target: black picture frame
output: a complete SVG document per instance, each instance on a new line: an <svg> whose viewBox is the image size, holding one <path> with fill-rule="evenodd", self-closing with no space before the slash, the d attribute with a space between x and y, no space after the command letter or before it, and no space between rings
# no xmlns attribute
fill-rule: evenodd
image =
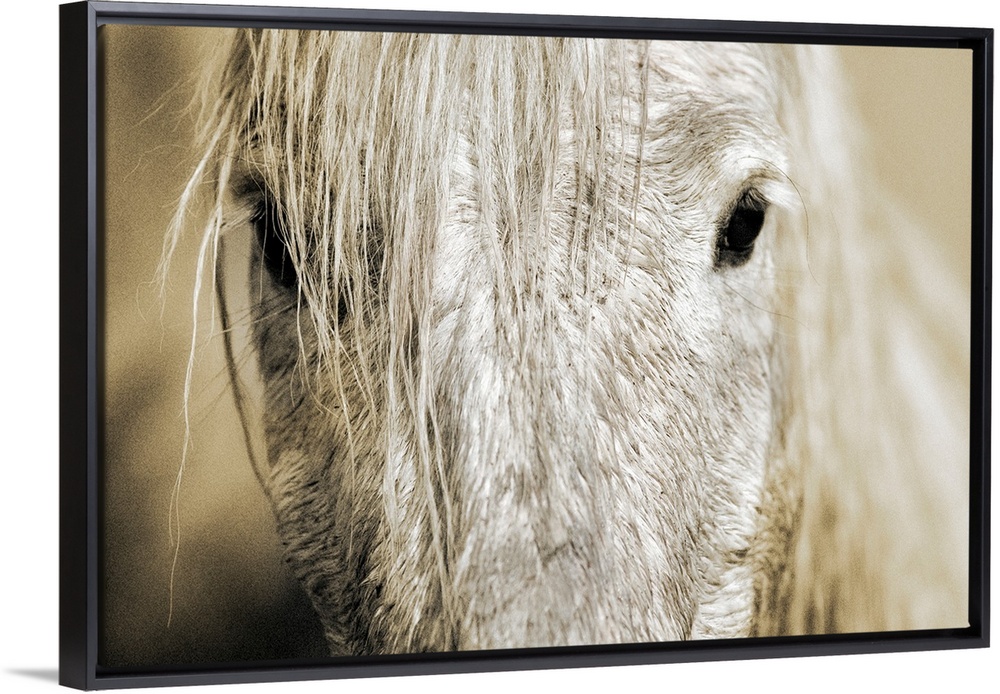
<svg viewBox="0 0 1000 694"><path fill-rule="evenodd" d="M993 33L992 29L833 25L457 13L96 2L81 2L60 6L60 683L80 690L194 684L291 681L359 677L641 664L988 647L989 643L990 411ZM959 629L748 639L644 645L605 646L352 658L306 662L289 661L258 663L252 667L227 665L110 673L97 666L98 634L100 436L103 415L101 395L102 183L99 173L102 126L98 103L97 35L100 25L124 24L461 32L702 40L966 48L972 51L973 79L972 298L970 505L969 628Z"/></svg>

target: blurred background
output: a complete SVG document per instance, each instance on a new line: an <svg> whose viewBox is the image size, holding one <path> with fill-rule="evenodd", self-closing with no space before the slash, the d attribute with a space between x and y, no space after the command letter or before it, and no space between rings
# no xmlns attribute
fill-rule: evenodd
<svg viewBox="0 0 1000 694"><path fill-rule="evenodd" d="M161 301L157 271L165 238L186 181L196 165L194 89L200 66L220 37L219 30L107 25L101 31L105 75L106 331L103 562L101 664L109 666L266 660L327 655L318 620L281 560L270 510L252 472L229 386L218 323L212 323L210 280L203 296L189 413L191 436L179 497L180 543L173 580L172 615L170 577L174 556L169 533L170 501L184 449L184 382L192 336L192 294L200 233L197 218L187 230L169 270L166 297Z"/></svg>
<svg viewBox="0 0 1000 694"><path fill-rule="evenodd" d="M218 325L212 323L210 287L202 300L190 410L191 440L180 493L181 542L174 571L172 613L169 627L171 567L175 556L168 529L170 500L184 449L184 376L191 345L191 298L199 234L196 226L183 238L171 267L164 301L155 280L164 237L198 153L192 151L196 113L190 108L199 67L219 38L213 29L112 26L101 29L104 64L106 337L103 556L101 664L115 668L156 664L251 661L322 656L327 653L316 618L282 563L269 509L253 477L229 388ZM842 51L862 116L872 133L874 163L881 177L913 216L937 231L941 256L968 285L971 87L969 54L958 51L888 48L850 48Z"/></svg>

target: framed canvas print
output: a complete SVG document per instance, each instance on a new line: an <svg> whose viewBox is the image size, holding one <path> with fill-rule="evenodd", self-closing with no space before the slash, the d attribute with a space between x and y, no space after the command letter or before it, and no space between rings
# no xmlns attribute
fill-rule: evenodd
<svg viewBox="0 0 1000 694"><path fill-rule="evenodd" d="M80 689L289 680L979 647L988 645L989 391L993 30L89 2L61 7L61 682Z"/></svg>

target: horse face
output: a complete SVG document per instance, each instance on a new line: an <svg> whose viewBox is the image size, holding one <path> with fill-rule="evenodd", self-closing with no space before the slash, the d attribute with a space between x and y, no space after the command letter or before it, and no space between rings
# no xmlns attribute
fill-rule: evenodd
<svg viewBox="0 0 1000 694"><path fill-rule="evenodd" d="M266 394L264 422L271 472L268 487L288 561L312 598L335 654L651 641L745 635L751 627L754 593L751 560L766 463L778 423L775 254L786 163L779 123L780 60L757 46L476 38L308 37L285 33L245 36L230 63L233 109L246 115L237 155L245 164L235 188L256 243L250 269L254 344Z"/></svg>

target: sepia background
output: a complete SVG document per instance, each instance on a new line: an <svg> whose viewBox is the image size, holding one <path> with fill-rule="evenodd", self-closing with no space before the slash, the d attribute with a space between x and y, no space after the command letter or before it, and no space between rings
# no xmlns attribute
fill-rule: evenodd
<svg viewBox="0 0 1000 694"><path fill-rule="evenodd" d="M0 420L5 441L5 484L9 492L0 509L5 554L0 589L0 609L5 625L0 632L0 682L4 691L51 692L57 679L58 513L58 304L55 261L58 249L58 209L54 196L59 184L58 137L58 33L55 29L58 0L14 4L7 10L9 33L0 46L5 87L2 121L8 137L4 150L9 165L3 171L7 229L3 248L11 261L0 275L4 297L5 322L2 345L9 408ZM581 691L660 690L666 681L677 690L726 691L735 682L743 694L800 692L805 682L815 692L977 689L994 678L1000 663L996 648L833 657L821 657L419 677L265 684L252 685L253 692L325 692L336 686L338 692L429 692L574 690ZM587 0L487 0L478 7L481 11L675 17L780 21L897 24L937 26L1000 26L1000 7L977 0L953 0L947 3L910 4L907 8L861 0L808 4L774 0L747 3L734 0L704 0L696 4L655 5L645 0L620 0L613 5ZM370 0L346 5L403 9L469 10L464 0ZM268 0L267 5L344 6L333 0ZM219 4L247 4L238 0L214 0ZM184 691L225 691L217 686Z"/></svg>
<svg viewBox="0 0 1000 694"><path fill-rule="evenodd" d="M196 113L191 107L199 65L219 37L218 30L108 25L100 31L105 70L106 292L106 417L104 464L104 558L102 664L110 666L262 660L327 655L322 634L303 593L291 582L277 551L277 541L268 507L252 473L228 384L218 331L207 310L199 321L200 335L189 410L191 438L179 501L180 542L174 574L173 611L170 615L170 575L175 559L169 531L171 493L179 471L184 444L183 392L192 332L191 298L199 238L197 227L188 230L170 270L164 299L156 276L164 239L184 186L197 161L193 144ZM209 286L204 306L213 299Z"/></svg>
<svg viewBox="0 0 1000 694"><path fill-rule="evenodd" d="M172 614L170 580L175 557L168 528L171 495L184 449L183 399L185 370L191 345L191 298L199 231L190 228L171 266L164 298L156 278L163 240L187 178L195 166L193 88L206 54L218 41L217 29L111 26L101 29L104 60L106 343L103 558L101 664L114 667L321 657L327 653L318 622L281 559L270 513L251 471L229 389L218 326L212 322L210 289L203 300L189 413L192 435L180 493L180 545L173 574ZM879 176L912 216L936 232L941 257L969 287L971 59L966 51L866 47L841 49L858 105L875 144L872 154Z"/></svg>

